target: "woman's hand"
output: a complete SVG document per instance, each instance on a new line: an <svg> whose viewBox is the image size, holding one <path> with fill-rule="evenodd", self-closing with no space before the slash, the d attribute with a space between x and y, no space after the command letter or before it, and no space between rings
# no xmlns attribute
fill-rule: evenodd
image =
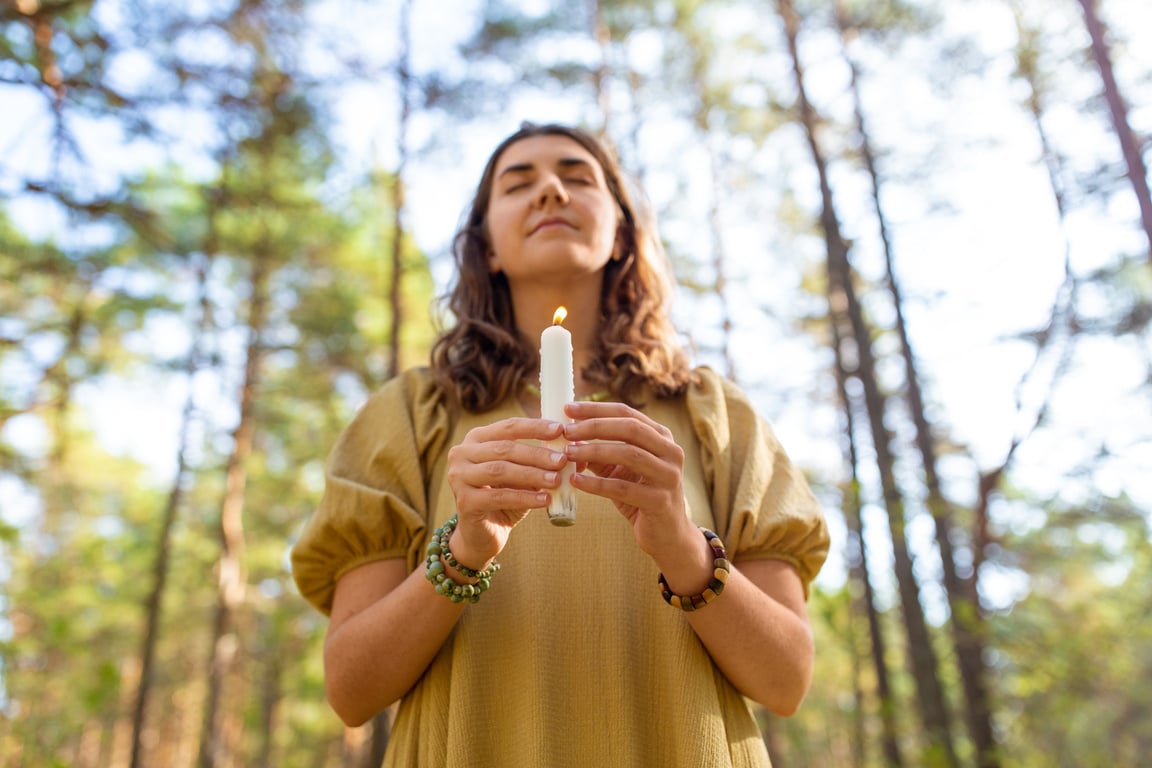
<svg viewBox="0 0 1152 768"><path fill-rule="evenodd" d="M660 564L687 554L690 562L695 554L705 555L704 541L687 516L683 490L684 453L667 428L640 412L622 403L580 401L566 406L566 412L575 422L565 426L564 435L570 442L566 450L569 460L575 461L579 470L589 469L592 474L577 474L571 479L574 488L612 500L620 512L631 523L638 546Z"/></svg>
<svg viewBox="0 0 1152 768"><path fill-rule="evenodd" d="M455 497L459 523L452 537L452 552L459 562L477 569L484 567L504 549L511 531L525 516L530 509L547 506L550 499L547 490L558 486L558 471L568 461L560 450L528 441L550 441L561 437L562 424L541 419L509 418L470 430L463 441L449 450L447 458L447 479Z"/></svg>

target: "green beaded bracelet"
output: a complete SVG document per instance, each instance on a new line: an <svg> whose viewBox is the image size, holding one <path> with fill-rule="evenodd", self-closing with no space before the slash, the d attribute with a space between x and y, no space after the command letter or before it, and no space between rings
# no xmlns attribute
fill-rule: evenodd
<svg viewBox="0 0 1152 768"><path fill-rule="evenodd" d="M685 611L692 611L702 608L717 598L722 592L729 576L731 566L728 560L724 546L717 534L702 527L698 527L713 550L714 558L714 566L713 577L706 588L701 594L692 596L682 596L674 594L671 590L663 574L659 573L658 582L663 599L672 606L680 608Z"/></svg>
<svg viewBox="0 0 1152 768"><path fill-rule="evenodd" d="M427 559L425 578L434 585L436 592L449 598L453 603L468 602L475 603L479 601L480 595L490 587L490 578L500 569L500 565L494 561L488 569L480 570L470 569L457 562L449 548L449 539L458 522L458 517L454 515L435 531L426 549ZM467 578L477 579L475 584L458 584L446 574L445 565L449 566Z"/></svg>

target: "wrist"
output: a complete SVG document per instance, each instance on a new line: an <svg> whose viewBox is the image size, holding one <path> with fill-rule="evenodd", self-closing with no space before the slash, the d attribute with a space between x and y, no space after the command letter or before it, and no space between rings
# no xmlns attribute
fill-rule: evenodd
<svg viewBox="0 0 1152 768"><path fill-rule="evenodd" d="M701 530L685 516L683 525L678 527L676 547L669 549L669 556L657 561L657 565L672 590L677 594L698 594L707 586L713 577L714 565L714 552L707 539L701 536Z"/></svg>
<svg viewBox="0 0 1152 768"><path fill-rule="evenodd" d="M729 578L731 567L723 544L718 535L700 526L699 530L711 551L713 571L708 583L701 592L688 594L677 593L670 585L664 573L659 574L658 583L663 599L671 606L690 612L706 607L722 593Z"/></svg>
<svg viewBox="0 0 1152 768"><path fill-rule="evenodd" d="M482 550L474 545L465 532L461 531L458 522L456 528L448 535L447 542L457 564L464 567L460 569L454 568L463 578L472 579L468 573L482 571L490 568L495 559L495 554L487 555L479 554Z"/></svg>
<svg viewBox="0 0 1152 768"><path fill-rule="evenodd" d="M477 603L481 594L489 588L491 577L501 568L497 562L491 562L487 568L479 570L471 568L459 562L451 550L450 540L457 526L457 518L455 515L434 531L426 549L428 557L424 576L433 586L436 592L449 598L453 603L468 602Z"/></svg>

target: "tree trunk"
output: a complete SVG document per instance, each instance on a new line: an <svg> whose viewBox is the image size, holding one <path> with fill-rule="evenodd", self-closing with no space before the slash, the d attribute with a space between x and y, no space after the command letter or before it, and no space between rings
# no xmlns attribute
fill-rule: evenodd
<svg viewBox="0 0 1152 768"><path fill-rule="evenodd" d="M270 273L270 254L263 249L256 252L252 268L245 370L240 393L239 422L234 433L232 451L227 462L224 494L219 515L221 552L217 566L218 596L212 631L211 655L198 761L201 768L215 768L225 757L224 735L234 731L225 727L221 704L223 689L240 648L234 625L235 612L245 598L243 507L247 472L246 462L253 449L256 421L253 407L260 377L263 354L261 337L267 320Z"/></svg>
<svg viewBox="0 0 1152 768"><path fill-rule="evenodd" d="M367 752L367 758L363 764L364 768L377 768L382 765L391 731L391 719L393 715L393 706L375 715L371 722L371 732L370 748Z"/></svg>
<svg viewBox="0 0 1152 768"><path fill-rule="evenodd" d="M340 768L366 768L368 761L364 755L370 753L371 728L370 724L357 727L346 727L342 734L340 754Z"/></svg>
<svg viewBox="0 0 1152 768"><path fill-rule="evenodd" d="M787 768L787 763L784 756L787 752L772 714L765 714L765 724L762 731L762 737L766 745L773 768Z"/></svg>
<svg viewBox="0 0 1152 768"><path fill-rule="evenodd" d="M1127 106L1115 78L1108 44L1105 38L1105 31L1097 13L1097 0L1079 0L1091 40L1092 55L1101 73L1105 96L1109 109L1113 126L1119 140L1129 179L1138 202L1142 226L1148 241L1149 261L1152 262L1152 194L1149 190L1147 168L1143 160L1141 143L1129 124Z"/></svg>
<svg viewBox="0 0 1152 768"><path fill-rule="evenodd" d="M119 672L121 688L118 705L115 712L108 713L108 736L103 740L96 765L103 766L124 766L130 763L133 746L135 718L134 705L138 695L142 666L140 657L126 657L121 662Z"/></svg>
<svg viewBox="0 0 1152 768"><path fill-rule="evenodd" d="M411 72L410 68L411 32L411 9L413 0L404 0L400 8L399 31L400 40L396 72L400 106L397 124L397 166L394 173L393 208L393 223L389 296L391 316L390 346L387 376L392 379L401 372L400 348L403 320L402 287L403 267L405 191L405 176L408 157L407 135L411 109Z"/></svg>
<svg viewBox="0 0 1152 768"><path fill-rule="evenodd" d="M863 527L861 485L857 470L859 460L856 446L854 404L846 386L850 373L845 364L838 323L830 318L838 392L845 417L845 457L850 473L849 484L845 493L843 510L848 531L847 554L850 579L862 586L862 606L867 622L882 732L881 741L886 764L890 768L902 768L903 762L899 748L899 732L895 717L897 708L888 673L886 644L881 627L873 588L869 577L868 560ZM865 739L857 736L859 756L864 765ZM851 601L850 610L857 601Z"/></svg>
<svg viewBox="0 0 1152 768"><path fill-rule="evenodd" d="M152 587L145 604L145 627L140 654L140 674L133 708L131 746L129 765L133 768L143 766L142 742L149 699L153 681L153 669L163 602L170 565L171 536L182 501L187 471L187 444L195 410L193 379L201 364L202 344L211 315L208 305L208 273L214 247L206 246L207 255L197 267L198 302L200 306L200 318L187 359L185 370L188 392L182 411L180 431L177 443L177 465L163 514L157 540L152 572ZM209 210L209 226L211 231L214 212Z"/></svg>
<svg viewBox="0 0 1152 768"><path fill-rule="evenodd" d="M611 73L611 30L603 18L603 5L601 0L590 0L590 13L592 33L598 47L599 59L593 71L593 85L595 92L597 105L601 115L600 136L607 136L610 128L611 110L611 96L609 88L609 81Z"/></svg>
<svg viewBox="0 0 1152 768"><path fill-rule="evenodd" d="M816 116L806 94L803 70L797 46L799 19L790 0L776 0L782 18L795 78L800 117L819 180L822 200L821 224L826 240L830 319L842 325L842 338L854 340L857 363L855 375L862 385L892 539L895 571L908 643L908 657L917 692L918 708L928 745L926 758L932 763L955 768L958 764L952 741L949 715L942 686L937 673L938 663L919 597L919 590L906 540L903 499L895 480L894 461L885 424L885 399L879 388L871 343L871 329L867 324L855 293L846 243L840 233L824 157L816 135Z"/></svg>
<svg viewBox="0 0 1152 768"><path fill-rule="evenodd" d="M870 135L867 129L859 87L859 69L848 53L842 3L838 0L836 7L837 20L844 43L843 54L849 68L855 116L863 161L871 183L871 192L884 254L887 280L895 315L895 324L904 365L906 403L915 428L915 439L924 473L928 507L935 523L936 540L940 553L943 580L950 610L952 638L966 703L966 721L980 768L998 768L999 764L987 683L987 671L983 660L986 629L976 587L977 574L975 570L967 580L957 573L952 537L956 529L953 507L943 494L938 472L934 437L925 412L918 371L903 312L903 296L895 273L892 243L881 197L881 182Z"/></svg>
<svg viewBox="0 0 1152 768"><path fill-rule="evenodd" d="M264 654L264 671L261 688L260 701L260 745L252 764L261 768L274 768L274 739L277 723L277 713L282 695L283 655L274 648L268 648ZM261 637L268 638L275 636L270 625L274 620L267 616L261 616Z"/></svg>

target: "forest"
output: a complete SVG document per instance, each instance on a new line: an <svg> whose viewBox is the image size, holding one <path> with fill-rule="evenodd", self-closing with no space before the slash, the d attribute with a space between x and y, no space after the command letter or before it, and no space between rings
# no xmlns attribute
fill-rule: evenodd
<svg viewBox="0 0 1152 768"><path fill-rule="evenodd" d="M794 717L757 716L777 768L1146 766L1152 732L1152 234L1148 163L1152 118L1152 10L1146 0L212 0L0 0L0 767L375 766L388 739L389 713L347 729L325 704L321 655L326 622L295 591L287 552L322 494L325 454L364 398L401 370L423 363L445 317L438 300L451 280L451 240L487 153L523 120L576 123L610 139L656 217L678 280L674 316L695 358L741 384L807 476L833 528L833 549L808 601L818 651L814 686Z"/></svg>

